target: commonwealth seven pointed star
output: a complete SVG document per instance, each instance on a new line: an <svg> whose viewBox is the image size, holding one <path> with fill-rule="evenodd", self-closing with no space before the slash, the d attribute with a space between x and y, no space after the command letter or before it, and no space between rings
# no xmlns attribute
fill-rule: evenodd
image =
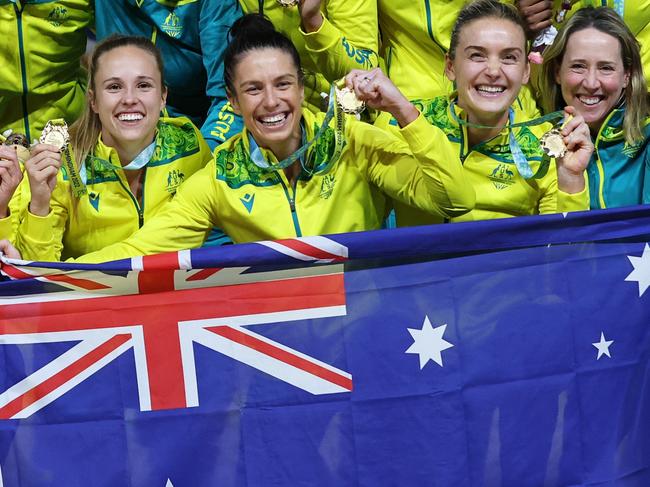
<svg viewBox="0 0 650 487"><path fill-rule="evenodd" d="M600 342L591 343L598 351L597 360L599 360L603 354L607 356L607 357L611 358L609 348L613 342L613 340L605 340L604 334L605 333L601 332Z"/></svg>
<svg viewBox="0 0 650 487"><path fill-rule="evenodd" d="M427 315L425 317L422 329L415 329L407 328L412 337L414 342L404 353L419 354L420 368L423 369L430 359L442 367L443 365L441 351L455 346L442 338L448 324L446 324L433 328Z"/></svg>
<svg viewBox="0 0 650 487"><path fill-rule="evenodd" d="M646 243L641 257L631 256L627 256L634 268L634 269L625 279L625 281L637 281L639 288L639 296L641 297L650 285L650 246Z"/></svg>

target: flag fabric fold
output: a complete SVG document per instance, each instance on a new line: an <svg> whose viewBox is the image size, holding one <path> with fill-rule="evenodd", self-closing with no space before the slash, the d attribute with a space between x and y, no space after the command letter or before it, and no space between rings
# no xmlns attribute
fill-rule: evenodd
<svg viewBox="0 0 650 487"><path fill-rule="evenodd" d="M650 486L650 208L635 208L293 239L187 251L93 265L2 261L0 289L0 487L83 486L336 486L419 485L450 486Z"/></svg>

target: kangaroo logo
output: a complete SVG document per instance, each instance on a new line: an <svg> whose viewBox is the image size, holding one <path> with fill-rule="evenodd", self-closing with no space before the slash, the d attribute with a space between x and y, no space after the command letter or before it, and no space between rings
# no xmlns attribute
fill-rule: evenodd
<svg viewBox="0 0 650 487"><path fill-rule="evenodd" d="M180 37L182 33L183 27L181 20L174 12L171 12L166 18L162 26L161 25L161 30L171 37L176 38Z"/></svg>
<svg viewBox="0 0 650 487"><path fill-rule="evenodd" d="M334 189L335 183L335 175L327 175L323 177L320 192L320 197L324 199L329 199L332 194Z"/></svg>
<svg viewBox="0 0 650 487"><path fill-rule="evenodd" d="M172 169L174 170L169 171L167 179L166 191L172 194L175 194L177 190L179 185L184 181L185 175L181 171L177 169Z"/></svg>
<svg viewBox="0 0 650 487"><path fill-rule="evenodd" d="M513 184L515 175L514 173L507 164L501 163L496 166L488 177L493 183L496 189L504 189Z"/></svg>
<svg viewBox="0 0 650 487"><path fill-rule="evenodd" d="M60 27L68 18L68 12L66 8L60 6L56 6L53 10L49 12L47 20L52 25L56 27Z"/></svg>

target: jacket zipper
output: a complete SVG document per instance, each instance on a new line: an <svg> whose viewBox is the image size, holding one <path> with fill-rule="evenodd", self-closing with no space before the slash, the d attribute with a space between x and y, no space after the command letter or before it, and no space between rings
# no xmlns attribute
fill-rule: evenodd
<svg viewBox="0 0 650 487"><path fill-rule="evenodd" d="M27 101L28 86L26 76L26 63L24 51L23 29L22 22L22 17L23 5L18 2L14 7L17 17L18 38L19 46L19 53L21 66L22 96L22 101L23 119L25 127L25 135L28 141L31 141L31 137L29 123Z"/></svg>
<svg viewBox="0 0 650 487"><path fill-rule="evenodd" d="M289 189L285 183L281 174L280 177L280 181L282 185L286 197L289 203L293 223L295 232L297 237L302 237L302 233L296 211L295 201L297 189L297 183L300 177L300 174L296 177L293 183L293 197L289 193Z"/></svg>

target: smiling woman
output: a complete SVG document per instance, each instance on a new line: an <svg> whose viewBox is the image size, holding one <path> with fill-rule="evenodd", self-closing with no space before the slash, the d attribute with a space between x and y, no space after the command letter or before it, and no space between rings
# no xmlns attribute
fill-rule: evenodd
<svg viewBox="0 0 650 487"><path fill-rule="evenodd" d="M232 40L224 55L224 76L231 104L244 120L245 130L216 148L213 161L187 181L164 213L155 218L124 242L83 257L79 261L100 261L173 250L199 247L212 226L219 226L236 242L241 242L376 229L380 228L384 215L384 194L442 217L453 217L469 211L474 203L474 191L466 181L459 158L453 152L430 143L440 130L430 126L415 108L378 69L364 74L364 94L370 107L387 111L398 120L403 139L343 114L332 97L327 113L314 114L302 106L304 89L299 55L290 40L276 31L267 19L257 14L243 16L232 28ZM357 71L346 78L349 89L357 85Z"/></svg>
<svg viewBox="0 0 650 487"><path fill-rule="evenodd" d="M641 60L639 44L629 29L614 10L606 7L598 8L588 7L577 11L561 29L553 44L545 51L540 90L544 107L549 111L570 103L583 116L589 126L596 150L587 168L592 209L650 203L650 150L648 146L650 105Z"/></svg>
<svg viewBox="0 0 650 487"><path fill-rule="evenodd" d="M162 60L155 46L146 38L116 35L104 40L97 45L90 61L87 103L83 116L70 128L70 141L68 149L41 143L35 146L25 166L29 179L31 200L16 234L17 246L25 258L36 260L55 260L83 255L122 240L132 234L171 200L181 182L207 163L212 155L195 126L186 118L159 118L165 104L167 91L164 83Z"/></svg>
<svg viewBox="0 0 650 487"><path fill-rule="evenodd" d="M544 154L540 141L543 134L552 128L551 124L530 121L513 105L523 84L527 83L530 75L526 49L525 27L516 7L494 0L480 0L467 4L460 12L452 32L450 46L445 65L446 75L456 84L456 92L451 95L414 102L430 124L441 129L446 134L440 145L450 147L463 162L464 169L476 192L477 201L474 211L455 217L452 221L477 220L588 209L588 198L583 172L593 150L586 124L580 115L571 108L567 108L566 118L575 115L561 128L561 136L568 149L563 156L551 160ZM398 225L416 225L441 221L398 202L395 206Z"/></svg>

